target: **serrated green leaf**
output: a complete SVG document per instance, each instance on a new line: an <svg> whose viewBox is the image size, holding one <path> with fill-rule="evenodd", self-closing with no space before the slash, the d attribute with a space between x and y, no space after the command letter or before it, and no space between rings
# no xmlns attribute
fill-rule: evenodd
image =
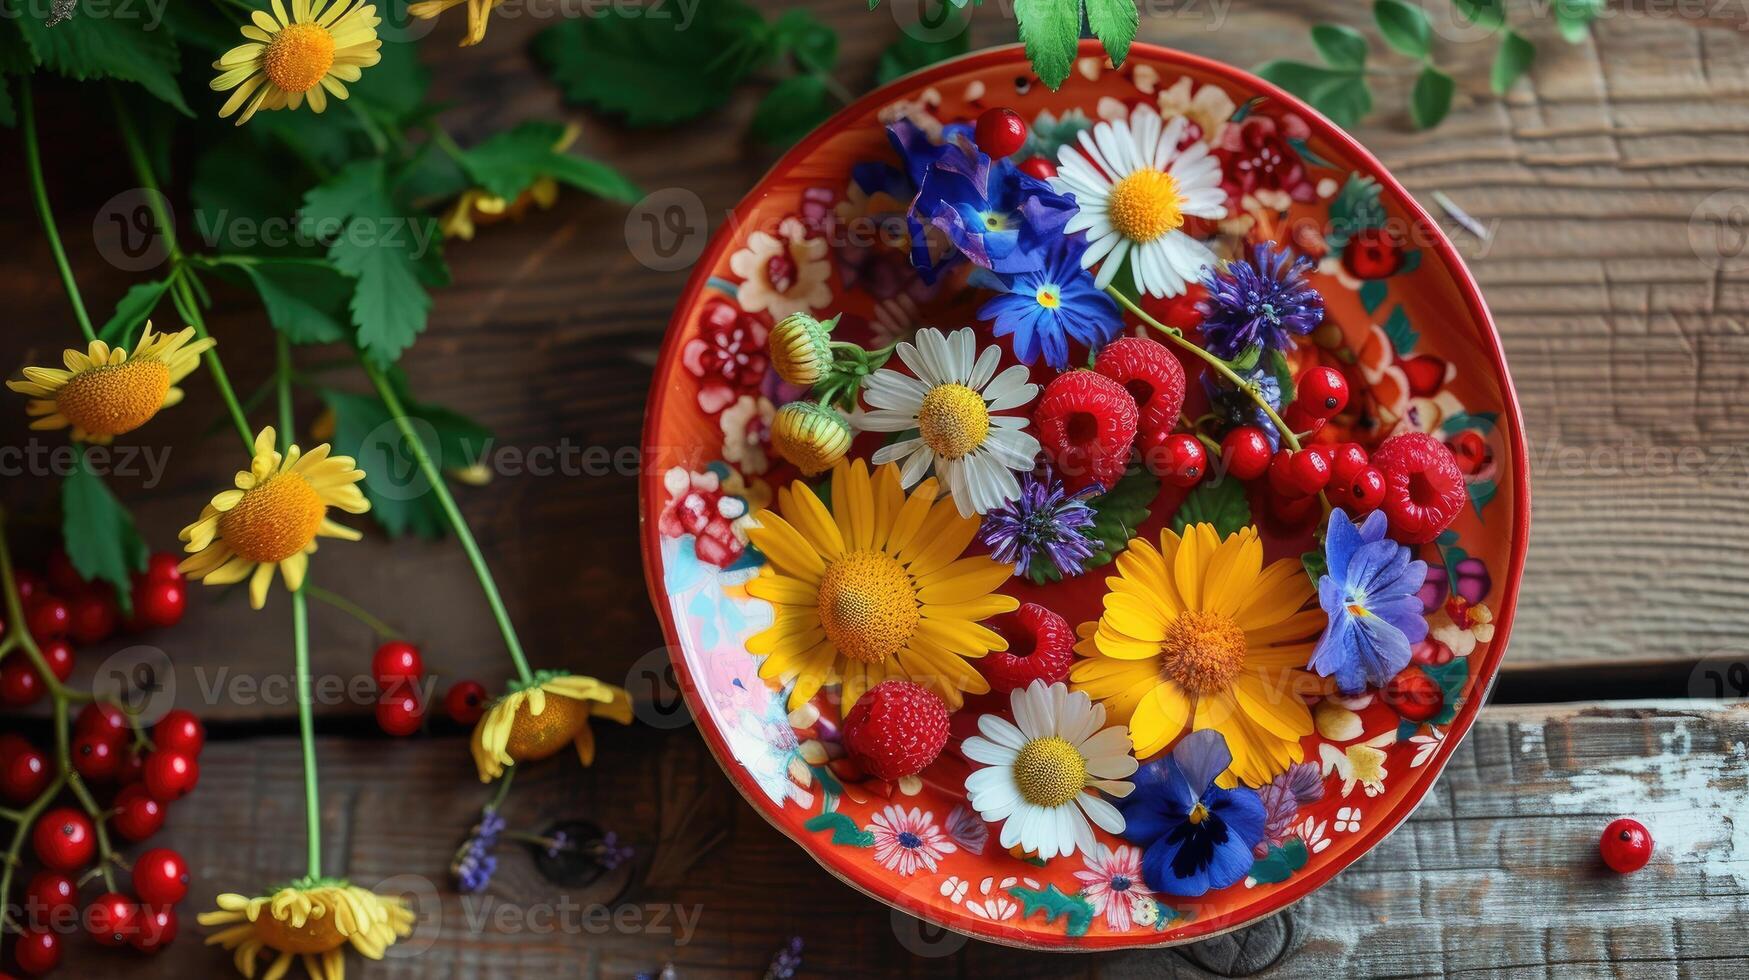
<svg viewBox="0 0 1749 980"><path fill-rule="evenodd" d="M137 284L131 287L118 302L111 316L98 331L99 338L116 347L131 347L138 330L151 316L170 286L170 280L166 278Z"/></svg>
<svg viewBox="0 0 1749 980"><path fill-rule="evenodd" d="M302 194L310 185L290 178L280 150L268 150L252 131L234 132L208 145L197 159L189 191L193 206L193 231L204 248L228 254L283 254L317 256L322 250L313 240L276 242L264 241L260 232L274 222L283 223L302 208ZM263 114L281 116L289 113Z"/></svg>
<svg viewBox="0 0 1749 980"><path fill-rule="evenodd" d="M1453 0L1454 5L1465 20L1472 24L1491 29L1502 27L1505 22L1505 7L1504 0Z"/></svg>
<svg viewBox="0 0 1749 980"><path fill-rule="evenodd" d="M383 159L375 157L358 160L334 174L305 194L300 215L310 221L322 223L341 223L351 217L365 205L381 194L385 175Z"/></svg>
<svg viewBox="0 0 1749 980"><path fill-rule="evenodd" d="M756 110L749 130L756 139L775 146L790 146L830 116L833 108L829 91L823 76L804 74L785 79L769 91Z"/></svg>
<svg viewBox="0 0 1749 980"><path fill-rule="evenodd" d="M62 484L62 534L64 547L75 569L88 580L109 582L125 612L130 612L131 574L145 570L149 553L129 513L92 469L85 450L81 448L75 464Z"/></svg>
<svg viewBox="0 0 1749 980"><path fill-rule="evenodd" d="M1573 44L1581 43L1589 36L1591 24L1604 8L1604 0L1556 0L1553 8L1554 18L1564 39Z"/></svg>
<svg viewBox="0 0 1749 980"><path fill-rule="evenodd" d="M637 187L610 166L569 154L557 148L565 136L565 127L557 123L538 121L524 123L511 130L499 133L462 154L462 166L472 180L489 193L507 200L513 199L542 177L549 177L599 196L630 203L642 196Z"/></svg>
<svg viewBox="0 0 1749 980"><path fill-rule="evenodd" d="M1069 76L1077 53L1080 30L1079 4L1062 0L1014 0L1014 14L1018 23L1019 38L1024 42L1026 53L1035 73L1045 85L1055 91Z"/></svg>
<svg viewBox="0 0 1749 980"><path fill-rule="evenodd" d="M959 18L959 28L951 36L934 40L924 40L905 32L883 51L878 64L876 78L877 84L884 84L911 72L965 53L969 50L970 32L966 29L964 19ZM948 16L959 17L951 8L943 8Z"/></svg>
<svg viewBox="0 0 1749 980"><path fill-rule="evenodd" d="M185 115L194 116L176 82L180 59L173 33L148 20L149 12L142 4L133 17L118 16L119 7L94 0L79 0L71 16L50 28L40 16L24 9L20 0L6 0L4 13L7 20L15 20L35 57L44 67L77 80L109 78L138 84Z"/></svg>
<svg viewBox="0 0 1749 980"><path fill-rule="evenodd" d="M1278 60L1266 63L1255 70L1257 74L1304 100L1340 126L1355 126L1372 108L1372 98L1363 73L1347 70L1341 70L1298 62Z"/></svg>
<svg viewBox="0 0 1749 980"><path fill-rule="evenodd" d="M243 269L260 296L272 326L294 344L317 344L343 341L349 333L348 305L355 283L335 268L311 264L267 261L245 265Z"/></svg>
<svg viewBox="0 0 1749 980"><path fill-rule="evenodd" d="M1137 31L1139 15L1135 0L1083 0L1089 28L1096 37L1100 39L1113 64L1121 67Z"/></svg>
<svg viewBox="0 0 1749 980"><path fill-rule="evenodd" d="M1430 65L1425 65L1412 88L1410 99L1410 116L1417 128L1429 129L1441 122L1450 110L1455 89L1455 82L1453 78Z"/></svg>
<svg viewBox="0 0 1749 980"><path fill-rule="evenodd" d="M1351 28L1342 25L1328 24L1314 25L1311 31L1312 40L1325 62L1334 68L1354 71L1363 69L1368 55L1368 45L1364 36Z"/></svg>
<svg viewBox="0 0 1749 980"><path fill-rule="evenodd" d="M438 239L434 220L424 215L405 215L389 194L381 158L369 158L344 168L305 195L302 217L313 222L341 225L326 254L336 269L356 280L350 304L357 342L362 351L384 365L394 362L425 328L431 301L424 287L441 281L447 274L434 252Z"/></svg>
<svg viewBox="0 0 1749 980"><path fill-rule="evenodd" d="M839 43L838 34L806 10L792 9L785 12L772 26L772 36L780 52L788 52L801 67L811 72L829 72L836 66Z"/></svg>
<svg viewBox="0 0 1749 980"><path fill-rule="evenodd" d="M1134 467L1121 477L1111 490L1088 500L1088 505L1094 514L1093 523L1081 533L1100 547L1083 565L1088 569L1100 567L1111 562L1136 535L1138 527L1149 517L1154 499L1159 495L1160 481L1142 467ZM1033 562L1028 569L1027 578L1036 584L1049 584L1063 580L1062 576L1051 561Z"/></svg>
<svg viewBox="0 0 1749 980"><path fill-rule="evenodd" d="M1172 525L1175 532L1182 534L1187 527L1197 524L1211 524L1222 539L1251 524L1253 516L1241 480L1224 477L1217 480L1203 482L1188 494L1174 515Z"/></svg>
<svg viewBox="0 0 1749 980"><path fill-rule="evenodd" d="M374 396L323 389L320 396L335 416L334 452L354 457L367 474L360 487L372 505L370 516L393 537L411 533L426 538L441 538L446 532L448 521L382 400ZM397 374L391 373L390 383L394 385L424 447L443 471L474 465L489 445L490 433L473 421L446 408L418 403L409 396Z"/></svg>
<svg viewBox="0 0 1749 980"><path fill-rule="evenodd" d="M1375 0L1373 9L1375 21L1385 41L1395 50L1407 56L1419 59L1427 57L1431 53L1432 37L1432 25L1426 13L1420 8L1399 0Z"/></svg>
<svg viewBox="0 0 1749 980"><path fill-rule="evenodd" d="M1518 78L1524 74L1534 60L1536 52L1533 44L1515 31L1507 30L1502 35L1491 70L1490 81L1492 90L1497 94L1504 95Z"/></svg>

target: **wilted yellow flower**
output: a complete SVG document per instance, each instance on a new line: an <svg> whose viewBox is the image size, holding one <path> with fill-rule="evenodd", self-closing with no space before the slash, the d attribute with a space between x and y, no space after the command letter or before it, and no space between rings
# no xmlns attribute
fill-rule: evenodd
<svg viewBox="0 0 1749 980"><path fill-rule="evenodd" d="M247 42L227 51L211 66L221 73L209 84L213 91L235 90L218 113L222 119L242 108L237 125L247 122L258 109L298 108L307 98L312 111L319 113L326 108L328 94L343 101L348 95L344 83L358 81L362 69L377 64L380 59L375 6L352 0L291 0L290 16L281 0L272 0L272 11L254 10L251 23L239 28Z"/></svg>
<svg viewBox="0 0 1749 980"><path fill-rule="evenodd" d="M591 717L602 716L624 725L632 721L632 705L627 691L592 678L542 670L531 685L513 689L493 703L475 727L470 746L481 782L489 782L503 774L505 766L548 758L569 744L574 746L583 765L592 765L595 752L593 735L588 723Z"/></svg>
<svg viewBox="0 0 1749 980"><path fill-rule="evenodd" d="M467 33L460 46L470 46L480 43L485 36L488 16L490 11L501 4L504 0L465 0L468 8L468 24ZM435 18L445 11L465 1L463 0L422 0L409 5L408 10L413 16L423 19Z"/></svg>
<svg viewBox="0 0 1749 980"><path fill-rule="evenodd" d="M440 228L443 237L470 240L474 237L477 225L487 225L507 220L520 220L534 205L543 210L550 209L559 197L559 185L552 177L543 175L536 178L532 184L511 200L490 193L482 188L470 188L459 195L441 219ZM566 126L552 148L557 152L564 152L574 143L580 133L580 127L573 123Z"/></svg>
<svg viewBox="0 0 1749 980"><path fill-rule="evenodd" d="M344 950L348 944L370 959L381 960L390 945L411 934L416 916L401 898L378 895L342 880L323 879L314 883L286 886L267 896L253 898L238 894L220 894L216 900L217 910L198 915L200 925L226 927L206 937L205 943L234 951L234 964L244 977L254 978L259 955L266 950L277 954L262 980L278 980L287 973L295 956L301 956L306 970L313 980L344 980Z"/></svg>
<svg viewBox="0 0 1749 980"><path fill-rule="evenodd" d="M210 338L195 340L192 326L174 334L154 334L148 321L131 355L123 348L112 348L102 340L91 341L86 352L67 348L62 356L66 369L25 367L23 381L7 381L9 389L31 397L26 413L36 417L30 428L44 430L72 427L74 440L106 444L115 436L130 432L152 419L160 409L179 403L184 393L175 385L195 369L200 355L216 343Z"/></svg>

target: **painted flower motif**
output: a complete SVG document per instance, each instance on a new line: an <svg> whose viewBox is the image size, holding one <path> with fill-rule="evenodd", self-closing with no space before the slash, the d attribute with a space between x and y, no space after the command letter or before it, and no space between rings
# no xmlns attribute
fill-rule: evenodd
<svg viewBox="0 0 1749 980"><path fill-rule="evenodd" d="M1180 116L1165 122L1152 106L1140 103L1132 111L1128 121L1103 121L1079 135L1079 151L1066 147L1059 154L1059 174L1050 181L1055 189L1072 193L1080 209L1064 228L1066 234L1085 231L1090 245L1081 260L1084 268L1101 263L1095 284L1104 289L1127 260L1139 289L1153 296L1166 297L1181 294L1215 258L1211 250L1182 230L1187 216L1218 220L1226 215L1219 163L1199 141L1179 149L1188 121Z"/></svg>
<svg viewBox="0 0 1749 980"><path fill-rule="evenodd" d="M1143 879L1142 850L1123 844L1114 849L1101 843L1096 853L1085 856L1085 870L1075 871L1075 877L1083 883L1082 894L1092 905L1095 914L1103 914L1110 929L1123 932L1131 928L1133 899L1153 894Z"/></svg>
<svg viewBox="0 0 1749 980"><path fill-rule="evenodd" d="M924 313L917 299L907 293L900 293L880 300L876 303L869 322L870 346L875 347L892 345L902 341L912 341L918 331L924 324Z"/></svg>
<svg viewBox="0 0 1749 980"><path fill-rule="evenodd" d="M1042 249L1062 236L1062 228L1077 208L1073 200L1053 190L1050 184L1021 172L1007 159L993 161L984 153L953 143L942 144L940 155L925 169L910 211L913 218L938 228L974 266L1004 274L1039 269Z"/></svg>
<svg viewBox="0 0 1749 980"><path fill-rule="evenodd" d="M1424 639L1428 629L1418 594L1428 568L1424 562L1411 559L1410 549L1386 537L1388 520L1382 511L1373 511L1358 528L1340 507L1330 514L1325 543L1327 571L1319 580L1319 601L1330 620L1307 665L1321 676L1333 677L1343 693L1356 693L1368 686L1381 687L1410 663L1411 645Z"/></svg>
<svg viewBox="0 0 1749 980"><path fill-rule="evenodd" d="M307 100L313 113L325 111L328 95L343 101L349 96L345 84L359 81L362 69L379 63L381 42L375 29L380 22L375 6L354 0L292 0L289 17L285 5L275 2L270 10L255 9L241 31L247 42L225 52L211 67L220 72L209 84L214 92L235 90L218 112L222 119L242 109L236 124L243 125L259 110L296 109Z"/></svg>
<svg viewBox="0 0 1749 980"><path fill-rule="evenodd" d="M1211 145L1218 145L1221 136L1237 107L1228 94L1219 85L1207 84L1196 85L1189 76L1183 76L1170 87L1159 92L1157 96L1157 106L1162 117L1184 116L1192 123L1186 129L1185 138L1198 139Z"/></svg>
<svg viewBox="0 0 1749 980"><path fill-rule="evenodd" d="M718 474L710 470L693 473L679 466L664 472L663 482L668 498L658 518L658 529L666 537L675 538L689 533L696 538L695 552L699 560L724 569L740 557L745 548L748 507L745 502L725 490Z"/></svg>
<svg viewBox="0 0 1749 980"><path fill-rule="evenodd" d="M765 350L769 328L758 317L744 313L726 300L714 298L706 303L702 312L700 334L690 339L682 348L681 361L686 370L701 382L697 401L706 414L715 414L734 402L742 393L757 390L763 383L769 363Z"/></svg>
<svg viewBox="0 0 1749 980"><path fill-rule="evenodd" d="M918 435L880 447L871 458L877 464L902 461L901 486L914 486L932 471L948 491L962 517L985 513L1021 494L1014 470L1029 471L1040 448L1037 439L1023 431L1029 420L1025 416L996 414L1028 404L1038 391L1024 367L1016 364L997 374L1001 351L993 345L976 354L974 330L965 327L948 336L932 328L919 331L915 343L900 343L894 352L912 374L883 367L867 377L861 395L871 409L858 413L852 423L862 431L901 432L916 429Z"/></svg>
<svg viewBox="0 0 1749 980"><path fill-rule="evenodd" d="M988 827L974 811L962 804L956 804L949 813L946 822L946 830L949 836L959 848L969 854L976 856L983 853L988 837Z"/></svg>
<svg viewBox="0 0 1749 980"><path fill-rule="evenodd" d="M120 347L112 348L102 340L92 340L84 352L68 348L62 353L65 369L28 366L23 369L23 380L8 380L7 388L31 398L26 407L33 431L71 428L74 440L102 445L147 423L162 409L179 403L185 393L176 385L197 367L200 355L216 344L211 338L196 340L192 326L174 334L154 333L148 321L131 353Z"/></svg>
<svg viewBox="0 0 1749 980"><path fill-rule="evenodd" d="M1278 250L1271 244L1254 244L1249 259L1228 263L1224 269L1206 269L1201 280L1209 295L1198 305L1204 317L1202 329L1208 351L1232 360L1254 345L1266 353L1291 348L1294 337L1310 334L1324 319L1324 303L1321 295L1304 278L1313 266L1308 259L1296 258L1288 248Z"/></svg>
<svg viewBox="0 0 1749 980"><path fill-rule="evenodd" d="M1388 772L1385 764L1389 758L1385 748L1396 741L1396 731L1390 730L1364 742L1355 743L1343 749L1327 744L1319 745L1319 754L1324 775L1336 774L1342 781L1342 797L1347 798L1358 784L1368 797L1379 796L1383 791Z"/></svg>
<svg viewBox="0 0 1749 980"><path fill-rule="evenodd" d="M928 479L907 496L893 464L878 467L872 476L861 459L832 470L830 512L804 481L778 491L778 512L761 510L748 534L770 563L747 586L748 593L775 606L774 626L747 639L747 651L762 659L759 677L791 686L788 705L793 709L808 701L827 682L842 681L841 708L847 713L863 692L891 676L918 680L957 710L965 692L987 693L989 684L965 660L1008 648L1006 641L979 621L1018 608L1017 600L994 592L1009 578L1010 568L983 556L963 556L977 531L977 519L960 517L948 501L938 499L937 483Z"/></svg>
<svg viewBox="0 0 1749 980"><path fill-rule="evenodd" d="M959 849L934 822L933 814L918 808L907 810L899 806L888 806L873 816L868 829L874 837L874 858L886 868L908 878L922 868L932 872L937 870L938 862L947 854Z"/></svg>
<svg viewBox="0 0 1749 980"><path fill-rule="evenodd" d="M1253 847L1255 857L1264 857L1270 846L1282 844L1292 833L1292 827L1301 809L1322 799L1324 786L1319 765L1311 762L1302 762L1290 767L1258 791L1266 816L1264 838Z"/></svg>
<svg viewBox="0 0 1749 980"><path fill-rule="evenodd" d="M824 307L831 302L831 290L827 282L830 272L825 238L809 237L801 220L791 217L780 223L777 237L763 231L752 231L745 246L730 257L730 270L743 280L737 289L737 303L750 314L762 312L779 319L795 312Z"/></svg>
<svg viewBox="0 0 1749 980"><path fill-rule="evenodd" d="M1075 652L1083 658L1070 669L1071 686L1109 705L1115 718L1129 724L1138 757L1159 754L1188 728L1219 730L1234 759L1231 773L1248 785L1259 786L1304 757L1299 740L1314 729L1305 699L1317 682L1302 670L1325 616L1320 609L1301 610L1313 594L1298 560L1283 559L1263 568L1263 546L1256 527L1246 527L1222 540L1211 525L1188 526L1182 536L1163 528L1158 549L1148 540L1136 538L1116 559L1117 575L1109 577L1100 620L1081 626Z"/></svg>
<svg viewBox="0 0 1749 980"><path fill-rule="evenodd" d="M1121 799L1129 795L1133 786L1125 781L1138 767L1128 748L1129 734L1123 726L1105 727L1105 706L1093 704L1085 694L1069 692L1065 685L1035 682L1010 694L1013 723L992 712L978 718L979 734L962 741L961 752L980 766L965 781L970 803L986 821L1002 824L998 842L1005 848L1020 848L1047 860L1060 854L1093 853L1097 844L1090 821L1110 833L1123 833L1125 822L1120 811L1095 793L1095 789Z"/></svg>
<svg viewBox="0 0 1749 980"><path fill-rule="evenodd" d="M1007 894L1008 889L1018 885L1033 889L1040 888L1039 882L1031 878L1006 876L999 879L993 876L984 877L979 883L976 892L972 892L970 882L955 875L948 875L938 887L939 894L956 905L963 905L967 911L978 917L992 921L1003 921L1013 917L1020 908Z"/></svg>
<svg viewBox="0 0 1749 980"><path fill-rule="evenodd" d="M632 722L632 706L628 691L589 677L558 671L538 671L529 683L513 687L493 702L473 729L470 747L481 783L489 783L520 762L544 760L570 745L584 766L592 765L596 747L589 721L594 717L604 717L626 726Z"/></svg>
<svg viewBox="0 0 1749 980"><path fill-rule="evenodd" d="M977 310L978 319L993 323L993 336L1010 337L1015 356L1023 364L1033 365L1040 360L1060 371L1068 368L1070 341L1095 352L1117 337L1122 329L1122 319L1114 299L1094 286L1093 278L1082 266L1081 257L1087 247L1081 236L1058 236L1048 249L1040 251L1041 268L1004 274L975 269L970 280L973 285L998 293Z"/></svg>
<svg viewBox="0 0 1749 980"><path fill-rule="evenodd" d="M234 952L234 963L243 977L254 977L260 955L265 951L274 956L263 977L279 980L299 958L312 980L343 980L345 973L344 953L348 945L369 959L381 960L390 946L411 934L418 916L400 897L381 896L342 880L326 879L298 883L259 897L223 893L216 898L217 910L201 913L196 920L203 926L222 928L206 937L206 943Z"/></svg>
<svg viewBox="0 0 1749 980"><path fill-rule="evenodd" d="M1036 561L1047 561L1058 576L1070 577L1084 573L1086 561L1104 548L1103 542L1087 537L1084 532L1093 525L1096 515L1086 501L1101 491L1099 484L1091 484L1072 493L1047 469L1042 476L1029 472L1020 478L1021 491L1018 497L990 511L984 518L979 539L991 549L991 558L1014 566L1015 576L1026 577Z"/></svg>
<svg viewBox="0 0 1749 980"><path fill-rule="evenodd" d="M770 468L766 450L770 443L770 430L775 410L771 402L766 398L743 395L720 415L719 422L723 435L723 458L745 473L756 475L764 473Z"/></svg>
<svg viewBox="0 0 1749 980"><path fill-rule="evenodd" d="M1450 621L1434 627L1431 631L1431 638L1445 645L1455 657L1467 657L1473 653L1479 644L1490 643L1495 634L1492 612L1486 604L1472 603L1455 596L1447 599L1444 610Z"/></svg>
<svg viewBox="0 0 1749 980"><path fill-rule="evenodd" d="M1243 786L1223 790L1216 782L1234 760L1221 733L1213 730L1198 730L1184 737L1169 755L1145 766L1137 775L1135 792L1121 806L1127 825L1123 836L1144 849L1142 863L1145 881L1154 891L1191 898L1243 881L1252 865L1254 846L1264 838L1266 811L1256 792Z"/></svg>
<svg viewBox="0 0 1749 980"><path fill-rule="evenodd" d="M1223 176L1222 184L1228 207L1237 207L1243 198L1249 196L1278 211L1286 210L1292 202L1308 202L1316 199L1316 191L1299 152L1292 142L1309 137L1309 128L1297 115L1287 114L1280 119L1253 112L1240 122L1227 125L1221 132L1215 151Z"/></svg>
<svg viewBox="0 0 1749 980"><path fill-rule="evenodd" d="M1362 810L1357 807L1341 807L1337 812L1331 828L1336 832L1343 833L1359 832L1362 825Z"/></svg>
<svg viewBox="0 0 1749 980"><path fill-rule="evenodd" d="M1331 840L1324 834L1328 822L1319 820L1314 816L1308 816L1295 827L1293 835L1299 838L1304 843L1311 854L1319 854L1330 846Z"/></svg>
<svg viewBox="0 0 1749 980"><path fill-rule="evenodd" d="M1134 894L1130 899L1130 914L1135 924L1141 926L1158 928L1162 922L1163 910L1158 901L1150 895Z"/></svg>

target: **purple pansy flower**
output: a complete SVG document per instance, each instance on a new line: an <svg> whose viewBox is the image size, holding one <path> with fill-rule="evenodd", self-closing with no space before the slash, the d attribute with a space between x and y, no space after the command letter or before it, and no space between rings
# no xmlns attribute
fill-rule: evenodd
<svg viewBox="0 0 1749 980"><path fill-rule="evenodd" d="M1232 757L1224 736L1217 730L1204 728L1183 737L1170 755L1141 768L1134 777L1135 791L1119 805L1125 819L1124 838L1144 848L1143 875L1150 889L1187 898L1234 885L1245 877L1253 862L1253 848L1265 836L1266 810L1257 793L1243 786L1223 790L1214 780L1231 765Z"/></svg>
<svg viewBox="0 0 1749 980"><path fill-rule="evenodd" d="M1324 304L1321 295L1304 279L1312 264L1303 257L1296 258L1285 248L1277 252L1270 243L1254 245L1250 259L1231 262L1220 272L1209 266L1203 273L1203 283L1210 295L1198 305L1205 318L1201 328L1207 349L1221 358L1232 359L1254 345L1266 351L1288 348L1293 335L1307 335L1323 322Z"/></svg>
<svg viewBox="0 0 1749 980"><path fill-rule="evenodd" d="M1425 639L1428 629L1418 593L1427 574L1426 562L1410 558L1410 549L1386 537L1388 520L1382 511L1373 511L1358 528L1341 508L1331 512L1325 542L1327 571L1319 580L1319 600L1330 620L1307 665L1319 675L1334 678L1343 693L1354 694L1369 686L1382 687L1409 664L1412 645Z"/></svg>

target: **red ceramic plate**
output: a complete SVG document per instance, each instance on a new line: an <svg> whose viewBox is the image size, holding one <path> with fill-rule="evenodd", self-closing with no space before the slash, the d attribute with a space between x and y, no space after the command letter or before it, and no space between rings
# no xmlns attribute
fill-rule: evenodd
<svg viewBox="0 0 1749 980"><path fill-rule="evenodd" d="M791 150L742 202L706 251L677 306L651 389L644 439L649 460L640 494L646 575L689 706L712 752L747 801L834 875L877 899L936 924L993 942L1048 949L1099 949L1171 944L1209 937L1273 913L1308 894L1374 847L1420 803L1479 711L1505 649L1525 552L1530 507L1521 421L1496 330L1474 282L1441 229L1361 145L1298 100L1247 73L1190 55L1138 43L1121 69L1111 69L1094 43L1085 41L1074 75L1055 93L1036 82L1019 46L979 52L898 80L846 108ZM1202 233L1226 256L1246 242L1283 241L1318 262L1313 280L1325 297L1328 323L1294 354L1298 366L1322 362L1345 371L1357 395L1337 425L1367 445L1404 430L1429 432L1450 446L1465 472L1471 504L1440 539L1419 549L1431 572L1422 594L1432 633L1412 664L1440 694L1438 711L1398 711L1377 694L1316 704L1317 730L1302 739L1298 794L1277 792L1247 878L1191 900L1144 894L1136 881L1112 879L1124 840L1100 832L1107 853L1030 860L1006 851L966 802L967 761L957 746L979 712L1006 710L1000 696L969 698L944 754L918 779L882 783L848 760L840 743L835 685L792 713L782 692L761 680L745 641L771 621L771 606L746 591L764 561L744 533L750 516L800 475L769 451L766 429L774 406L799 396L769 370L763 346L773 319L796 309L843 316L839 337L882 342L922 326L978 326L980 292L951 276L932 288L918 279L893 241L855 232L861 218L893 208L853 172L859 163L896 164L883 127L901 116L928 127L970 119L996 104L1016 109L1040 138L1057 141L1141 102L1191 118L1221 158L1237 214ZM1013 578L1004 591L1057 608L1077 624L1097 615L1109 564L1063 586L1042 589ZM1168 521L1183 492L1167 490L1156 499L1144 536ZM910 828L934 844L907 854L891 846L891 826ZM1311 540L1267 533L1271 559L1297 556ZM1150 308L1167 319L1184 311L1158 301Z"/></svg>

